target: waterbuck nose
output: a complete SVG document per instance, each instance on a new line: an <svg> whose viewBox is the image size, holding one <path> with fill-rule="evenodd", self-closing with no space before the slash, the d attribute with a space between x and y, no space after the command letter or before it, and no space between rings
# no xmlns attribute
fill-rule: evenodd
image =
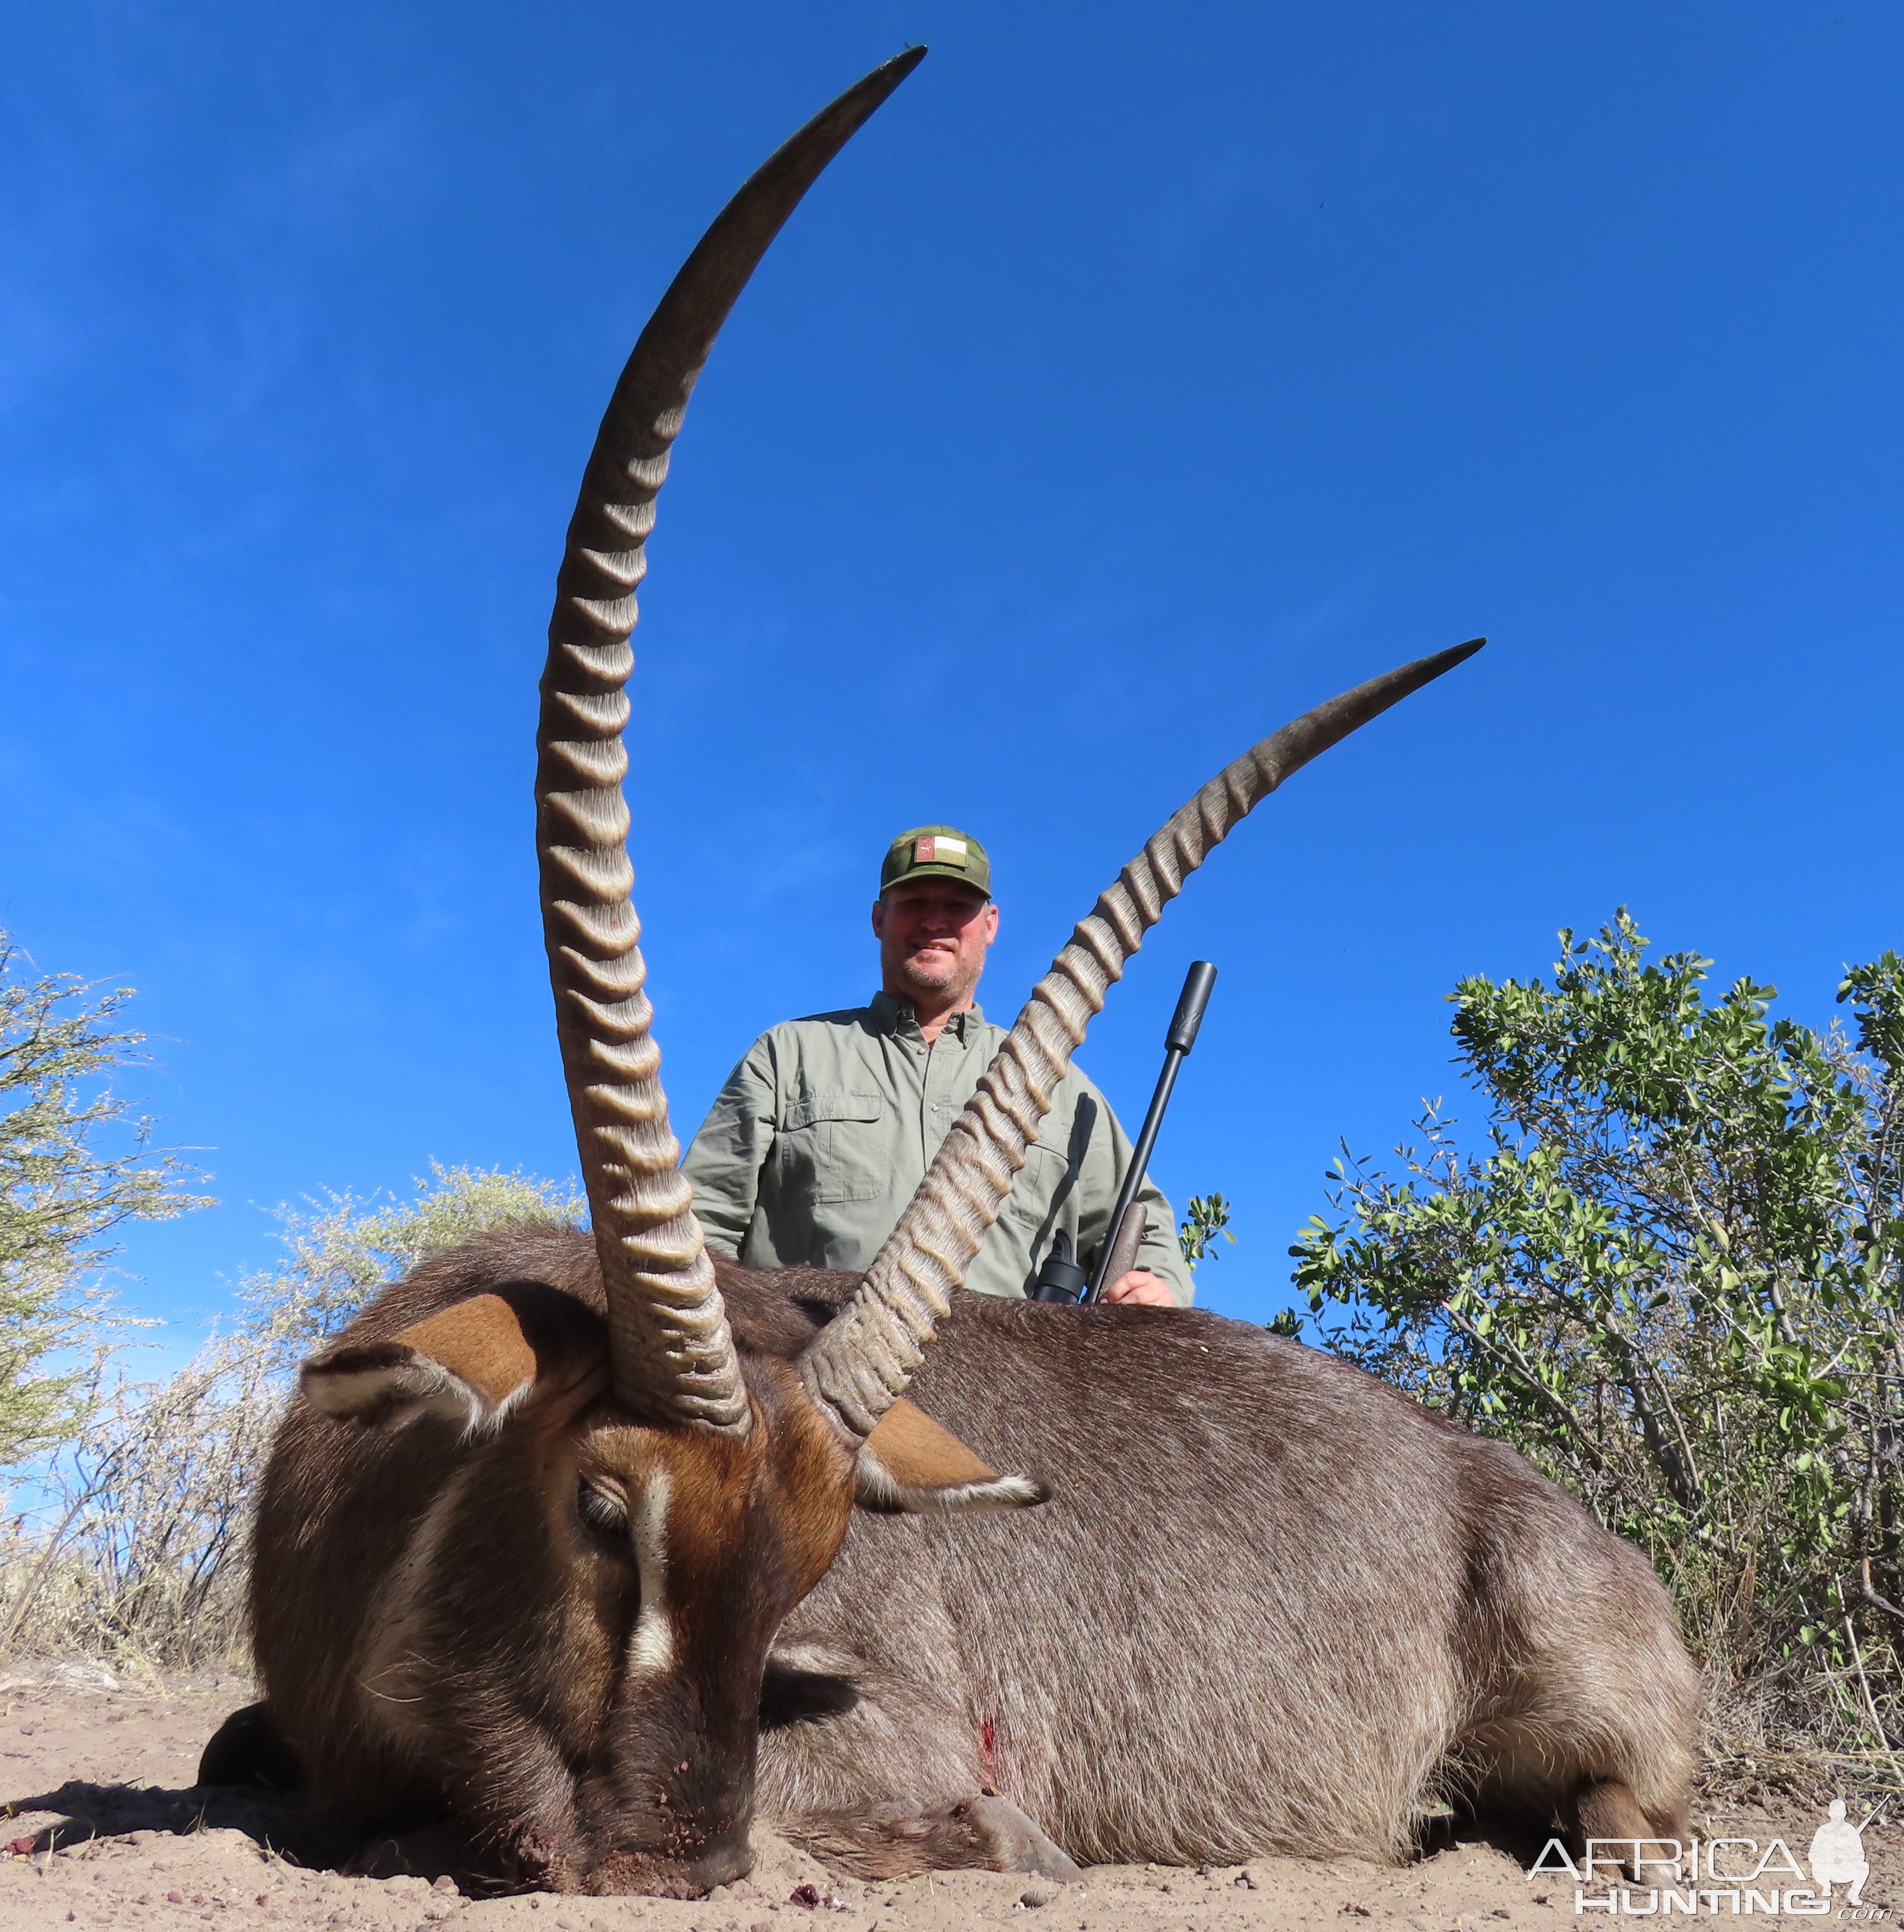
<svg viewBox="0 0 1904 1932"><path fill-rule="evenodd" d="M718 1886L745 1876L753 1866L753 1856L748 1832L741 1828L722 1836L692 1858L671 1857L649 1850L625 1850L608 1853L591 1873L586 1889L598 1895L635 1894L685 1899L699 1898Z"/></svg>

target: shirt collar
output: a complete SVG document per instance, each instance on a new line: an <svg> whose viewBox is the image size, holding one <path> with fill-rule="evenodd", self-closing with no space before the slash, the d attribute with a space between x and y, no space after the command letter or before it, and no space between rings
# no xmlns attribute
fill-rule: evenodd
<svg viewBox="0 0 1904 1932"><path fill-rule="evenodd" d="M869 1006L876 1027L882 1031L911 1039L921 1039L914 1004L908 1000L898 1000L883 989L874 993ZM954 1033L963 1045L977 1036L973 1030L984 1024L982 1009L976 1004L971 1008L949 1015L944 1031Z"/></svg>

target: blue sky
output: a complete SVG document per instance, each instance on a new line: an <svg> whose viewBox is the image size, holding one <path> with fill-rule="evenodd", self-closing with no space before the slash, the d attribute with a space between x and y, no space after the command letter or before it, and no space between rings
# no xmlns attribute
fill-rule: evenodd
<svg viewBox="0 0 1904 1932"><path fill-rule="evenodd" d="M862 998L874 980L865 911L886 840L916 821L964 824L991 846L1005 919L984 996L1004 1018L1128 853L1224 759L1312 703L1392 664L1485 633L1490 650L1291 782L1198 876L1116 992L1083 1058L1128 1120L1141 1113L1185 964L1207 956L1222 975L1153 1168L1170 1193L1227 1192L1240 1244L1200 1279L1216 1306L1260 1318L1288 1299L1286 1249L1337 1146L1387 1147L1426 1096L1454 1093L1444 995L1459 975L1544 970L1558 926L1592 927L1624 902L1655 940L1777 983L1801 1016L1823 1021L1842 966L1904 940L1899 881L1904 11L1881 4L985 4L371 6L7 4L0 37L0 915L43 967L134 986L157 1062L136 1080L169 1141L202 1148L220 1207L132 1238L130 1298L189 1326L218 1310L232 1272L269 1254L268 1207L318 1188L403 1188L433 1159L562 1173L572 1165L535 922L529 802L535 686L561 535L602 404L633 337L682 256L750 167L842 86L910 40L932 55L814 190L742 301L696 396L661 507L637 643L634 844L669 1088L684 1135L762 1026Z"/></svg>

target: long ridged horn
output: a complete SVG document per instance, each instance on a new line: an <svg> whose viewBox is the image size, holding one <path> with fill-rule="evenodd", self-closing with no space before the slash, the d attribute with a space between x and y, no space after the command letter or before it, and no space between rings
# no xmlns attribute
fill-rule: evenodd
<svg viewBox="0 0 1904 1932"><path fill-rule="evenodd" d="M1108 989L1189 875L1251 810L1294 772L1374 717L1478 651L1486 640L1477 640L1394 670L1321 705L1238 757L1170 818L1100 898L1036 986L846 1310L817 1336L800 1363L805 1388L850 1436L864 1438L907 1385L974 1256L1000 1210L1069 1060Z"/></svg>
<svg viewBox="0 0 1904 1932"><path fill-rule="evenodd" d="M782 224L829 161L924 57L919 46L880 66L805 125L747 181L698 243L640 336L604 416L566 538L542 682L536 791L541 900L561 1052L607 1300L616 1397L659 1419L745 1432L749 1411L730 1334L679 1159L658 1072L626 843L629 817L622 795L632 631L655 504L691 392L728 312Z"/></svg>

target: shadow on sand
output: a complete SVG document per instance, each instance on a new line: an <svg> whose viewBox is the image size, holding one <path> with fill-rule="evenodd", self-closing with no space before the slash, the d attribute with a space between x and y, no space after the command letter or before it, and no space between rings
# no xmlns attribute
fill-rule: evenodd
<svg viewBox="0 0 1904 1932"><path fill-rule="evenodd" d="M278 1792L203 1786L175 1790L71 1780L52 1790L14 1798L5 1803L5 1820L18 1820L24 1829L7 1849L37 1852L94 1837L113 1836L147 1830L175 1834L222 1828L240 1831L269 1848L295 1857L296 1795ZM43 1822L47 1814L58 1814L58 1822Z"/></svg>
<svg viewBox="0 0 1904 1932"><path fill-rule="evenodd" d="M294 1792L201 1784L180 1790L70 1780L53 1790L15 1798L0 1806L0 1850L36 1856L93 1838L149 1832L180 1836L220 1829L236 1830L295 1865L382 1879L403 1876L451 1880L466 1893L476 1894L512 1889L483 1870L479 1854L466 1833L451 1826L425 1826L395 1837L346 1843L312 1831L299 1817L300 1795Z"/></svg>

